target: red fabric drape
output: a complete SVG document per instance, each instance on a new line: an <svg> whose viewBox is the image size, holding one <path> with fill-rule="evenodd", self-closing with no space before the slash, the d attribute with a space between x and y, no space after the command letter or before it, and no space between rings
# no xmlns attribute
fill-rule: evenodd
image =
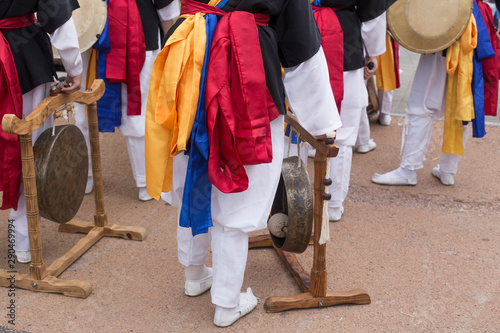
<svg viewBox="0 0 500 333"><path fill-rule="evenodd" d="M207 111L206 115L210 149L209 162L209 178L213 185L224 193L240 192L248 189L248 177L243 166L264 163L270 163L272 159L272 147L270 122L278 117L279 113L267 87L264 68L258 35L257 24L265 25L270 18L266 15L238 11L225 14L219 21L213 39L207 76L206 99Z"/></svg>
<svg viewBox="0 0 500 333"><path fill-rule="evenodd" d="M0 127L0 189L3 193L1 209L17 208L22 169L20 144L17 135L7 134ZM18 118L22 118L22 93L14 59L8 42L0 31L0 117L2 120L5 114L15 114ZM9 18L0 20L0 29L13 29L25 27L36 23L36 19L34 14L29 14L21 17Z"/></svg>
<svg viewBox="0 0 500 333"><path fill-rule="evenodd" d="M392 38L391 37L391 42L393 49L394 65L395 69L396 83L396 88L400 88L400 83L399 64L399 43L397 42Z"/></svg>
<svg viewBox="0 0 500 333"><path fill-rule="evenodd" d="M135 0L110 0L108 7L108 22L111 45L111 50L106 56L106 77L110 82L127 83L127 115L141 115L141 102L140 73L144 64L145 58L145 40L140 15Z"/></svg>
<svg viewBox="0 0 500 333"><path fill-rule="evenodd" d="M482 60L484 83L484 99L485 97L484 107L486 116L496 116L497 114L498 95L499 85L499 60L498 56L500 52L495 30L491 8L489 5L479 0L477 3L488 30L493 49L496 53L496 57L487 58Z"/></svg>
<svg viewBox="0 0 500 333"><path fill-rule="evenodd" d="M314 11L314 15L322 37L322 46L324 51L328 66L331 86L339 112L341 112L341 103L343 99L344 90L343 79L343 63L344 55L343 32L339 22L334 8L312 6Z"/></svg>

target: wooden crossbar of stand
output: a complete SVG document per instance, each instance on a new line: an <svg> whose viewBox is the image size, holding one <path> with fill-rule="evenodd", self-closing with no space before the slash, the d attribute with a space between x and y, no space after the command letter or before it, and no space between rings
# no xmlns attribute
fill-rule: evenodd
<svg viewBox="0 0 500 333"><path fill-rule="evenodd" d="M100 152L97 118L97 100L104 94L105 86L103 80L96 80L87 92L76 92L69 94L60 93L56 95L45 98L29 116L22 120L13 115L6 115L2 120L2 127L5 132L19 135L21 143L21 151L24 187L26 202L30 248L32 259L29 270L30 274L23 274L6 270L0 270L0 287L10 287L14 275L16 288L41 292L58 293L74 297L85 298L93 291L89 282L82 280L64 280L56 277L60 274L103 237L118 237L133 240L143 240L147 234L143 227L123 226L109 223L104 209L103 188ZM47 268L43 260L39 218L33 150L32 145L32 131L40 127L48 117L61 106L73 102L81 103L88 105L87 110L89 127L94 185L95 212L93 223L73 220L60 225L59 232L86 233L87 235L77 242L72 249L56 260Z"/></svg>
<svg viewBox="0 0 500 333"><path fill-rule="evenodd" d="M286 114L285 121L300 133L301 139L311 144L316 150L314 162L314 232L312 237L314 249L313 254L313 266L309 275L302 267L293 253L280 250L274 244L269 234L251 237L249 241L249 248L273 247L283 261L303 292L293 296L278 297L274 296L267 299L264 306L265 310L272 313L295 309L318 308L342 304L367 304L371 302L369 295L364 291L360 289L343 292L327 291L326 250L326 244L318 244L321 234L323 206L325 199L325 178L327 162L327 158L334 157L338 154L338 148L327 141L323 143L317 140L302 127L293 116Z"/></svg>

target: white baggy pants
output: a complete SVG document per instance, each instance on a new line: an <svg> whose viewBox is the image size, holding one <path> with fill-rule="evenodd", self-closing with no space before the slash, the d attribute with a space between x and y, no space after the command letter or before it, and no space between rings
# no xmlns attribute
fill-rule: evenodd
<svg viewBox="0 0 500 333"><path fill-rule="evenodd" d="M328 204L330 208L341 208L347 195L349 186L352 157L352 148L356 143L362 113L366 113L366 108L368 104L368 96L363 75L363 68L360 69L346 72L343 73L344 83L344 98L341 105L340 117L342 122L342 126L337 131L335 142L339 149L337 157L331 158L330 171L330 176L332 183L329 188L329 192L332 197Z"/></svg>
<svg viewBox="0 0 500 333"><path fill-rule="evenodd" d="M433 54L421 55L415 74L412 89L409 96L406 111L405 127L403 135L406 135L406 139L402 144L404 147L401 166L410 170L417 170L423 168L423 164L428 146L430 142L432 131L432 123L434 119L442 119L444 115L446 96L447 73L446 68L446 58L440 53ZM441 153L440 170L447 173L455 174L461 157L457 155ZM463 126L463 142L464 148L469 134L468 126Z"/></svg>

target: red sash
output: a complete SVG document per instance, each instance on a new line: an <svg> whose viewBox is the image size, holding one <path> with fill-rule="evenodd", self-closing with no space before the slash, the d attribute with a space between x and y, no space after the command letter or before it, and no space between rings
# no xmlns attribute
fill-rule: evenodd
<svg viewBox="0 0 500 333"><path fill-rule="evenodd" d="M106 77L110 82L127 83L127 115L141 115L141 96L140 73L145 61L145 39L140 16L135 0L115 0L109 2L108 9L108 20L111 45L111 50L106 56Z"/></svg>
<svg viewBox="0 0 500 333"><path fill-rule="evenodd" d="M0 190L3 191L3 199L1 209L17 208L22 167L20 145L17 135L7 134L0 127ZM0 31L0 116L1 120L5 114L15 114L18 118L22 118L22 93L15 63L9 43ZM14 29L26 27L36 23L36 18L33 13L20 17L8 18L0 20L0 29Z"/></svg>
<svg viewBox="0 0 500 333"><path fill-rule="evenodd" d="M272 162L272 146L270 122L278 117L279 113L267 86L258 33L257 25L267 25L270 16L240 11L227 13L214 7L190 0L184 0L182 4L182 12L188 14L199 12L223 15L217 24L212 43L207 76L206 97L206 120L210 151L208 172L211 183L224 193L242 192L248 188L248 177L243 166Z"/></svg>
<svg viewBox="0 0 500 333"><path fill-rule="evenodd" d="M495 29L493 22L493 16L489 5L481 1L477 1L477 3L488 30L491 43L496 55L495 57L486 58L481 61L483 69L484 87L484 111L486 116L496 116L497 114L498 95L499 87L499 55L500 51L498 48L498 42Z"/></svg>
<svg viewBox="0 0 500 333"><path fill-rule="evenodd" d="M322 45L328 66L331 86L339 112L341 112L341 103L343 99L344 90L343 81L343 65L344 53L343 32L335 12L336 9L328 7L320 7L312 5L314 11L314 15L322 37Z"/></svg>

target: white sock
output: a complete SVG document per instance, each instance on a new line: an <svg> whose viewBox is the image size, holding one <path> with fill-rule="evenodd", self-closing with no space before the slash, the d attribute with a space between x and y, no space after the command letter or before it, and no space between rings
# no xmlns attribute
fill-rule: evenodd
<svg viewBox="0 0 500 333"><path fill-rule="evenodd" d="M396 178L403 177L408 177L416 174L416 171L414 170L410 170L404 167L400 167L396 169L385 174L387 175L387 176Z"/></svg>
<svg viewBox="0 0 500 333"><path fill-rule="evenodd" d="M206 277L209 273L207 268L205 264L201 265L192 265L185 268L185 278L188 280L199 280Z"/></svg>

